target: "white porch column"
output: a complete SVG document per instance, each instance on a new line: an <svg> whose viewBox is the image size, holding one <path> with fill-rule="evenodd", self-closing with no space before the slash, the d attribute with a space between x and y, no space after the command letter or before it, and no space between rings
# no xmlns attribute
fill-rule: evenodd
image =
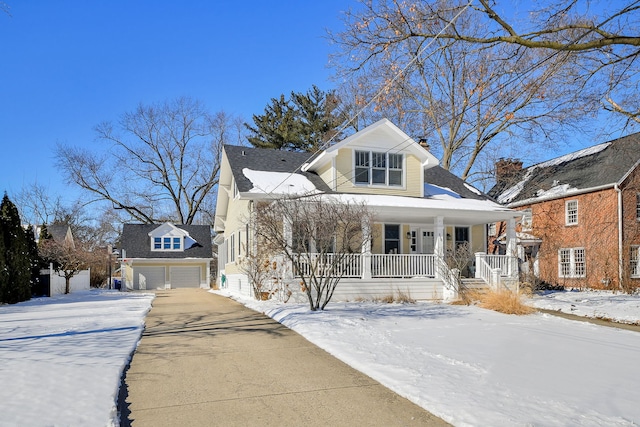
<svg viewBox="0 0 640 427"><path fill-rule="evenodd" d="M506 256L513 257L509 261L509 272L502 272L507 274L511 277L516 277L518 273L517 268L517 261L512 262L513 259L517 259L517 241L515 228L516 224L515 218L511 218L507 223L506 238Z"/></svg>
<svg viewBox="0 0 640 427"><path fill-rule="evenodd" d="M283 216L283 237L286 243L289 248L293 248L293 224L287 216ZM284 278L289 281L293 279L294 275L293 269L293 265L283 254L282 258L282 262L286 264L285 272L289 272L288 277ZM284 273L285 275L288 273Z"/></svg>
<svg viewBox="0 0 640 427"><path fill-rule="evenodd" d="M434 255L436 255L436 265L435 278L441 278L440 266L442 262L444 262L445 249L444 246L445 242L444 237L444 217L439 216L434 219Z"/></svg>
<svg viewBox="0 0 640 427"><path fill-rule="evenodd" d="M444 257L445 252L444 243L445 245L444 236L444 217L436 217L434 223L434 254L440 257Z"/></svg>
<svg viewBox="0 0 640 427"><path fill-rule="evenodd" d="M368 217L362 218L362 232L364 237L361 252L362 265L361 278L366 280L371 279L372 275L371 263L372 259L371 252L371 225Z"/></svg>

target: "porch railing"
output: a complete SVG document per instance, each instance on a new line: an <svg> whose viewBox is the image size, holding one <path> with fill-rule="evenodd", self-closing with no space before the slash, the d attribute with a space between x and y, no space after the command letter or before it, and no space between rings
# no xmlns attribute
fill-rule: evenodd
<svg viewBox="0 0 640 427"><path fill-rule="evenodd" d="M332 273L331 269L333 268L333 273L341 277L352 278L362 276L362 257L360 253L354 254L311 254L302 254L298 255L298 264L301 275L308 276L313 272L319 276L327 275ZM336 256L343 256L342 260L336 260Z"/></svg>
<svg viewBox="0 0 640 427"><path fill-rule="evenodd" d="M427 277L436 277L435 264L436 256L427 254L373 254L371 257L372 262L371 271L371 275L376 278L385 277L414 277L418 276Z"/></svg>
<svg viewBox="0 0 640 427"><path fill-rule="evenodd" d="M492 287L497 288L502 285L502 278L517 279L518 275L518 261L516 257L503 255L490 255L483 253L476 253L476 272L475 277L483 279L488 284Z"/></svg>

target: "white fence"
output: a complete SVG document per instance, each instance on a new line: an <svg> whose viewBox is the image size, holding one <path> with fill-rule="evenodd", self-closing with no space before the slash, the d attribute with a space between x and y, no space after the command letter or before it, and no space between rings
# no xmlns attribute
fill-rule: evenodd
<svg viewBox="0 0 640 427"><path fill-rule="evenodd" d="M51 265L49 269L42 270L40 271L41 275L49 275L49 296L59 295L65 293L66 283L65 278L58 275ZM90 270L82 270L70 279L70 292L72 293L76 291L86 290L90 290Z"/></svg>

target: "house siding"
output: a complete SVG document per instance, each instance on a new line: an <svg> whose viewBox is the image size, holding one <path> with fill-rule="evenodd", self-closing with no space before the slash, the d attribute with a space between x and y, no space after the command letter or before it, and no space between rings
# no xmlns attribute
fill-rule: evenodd
<svg viewBox="0 0 640 427"><path fill-rule="evenodd" d="M230 199L224 231L225 244L228 245L230 236L234 234L234 262L229 262L232 258L230 253L227 254L227 262L224 266L220 266L220 269L225 271L227 277L233 274L237 274L241 272L240 266L238 260L239 256L246 255L246 229L245 224L248 219L249 207L250 201L243 199ZM237 239L240 234L240 241Z"/></svg>
<svg viewBox="0 0 640 427"><path fill-rule="evenodd" d="M423 171L421 163L417 157L408 153L404 153L404 166L403 187L367 186L356 185L353 183L354 165L354 161L353 154L355 150L375 151L376 148L355 147L354 149L350 148L343 148L339 150L336 159L336 168L337 176L335 188L332 184L333 176L325 173L321 174L322 179L331 187L336 189L337 192L404 196L415 197L423 197L422 179Z"/></svg>

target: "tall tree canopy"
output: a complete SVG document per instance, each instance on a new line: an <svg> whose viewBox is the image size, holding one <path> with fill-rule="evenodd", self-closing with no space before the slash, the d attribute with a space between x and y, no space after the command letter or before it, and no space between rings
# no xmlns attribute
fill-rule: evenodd
<svg viewBox="0 0 640 427"><path fill-rule="evenodd" d="M339 99L334 92L324 92L314 85L307 93L291 93L290 98L285 98L284 94L277 98L272 98L263 115L253 115L253 126L245 122L245 127L249 130L250 134L247 139L254 146L260 148L272 148L282 150L315 152L325 143L331 139L337 137L346 120L346 114L341 110Z"/></svg>
<svg viewBox="0 0 640 427"><path fill-rule="evenodd" d="M532 3L525 17L513 13L513 3L484 0L473 2L435 0L400 2L389 0L362 0L360 6L345 15L345 28L330 35L338 49L331 59L339 74L363 102L373 100L373 111L391 118L414 135L427 138L432 148L441 155L443 166L454 170L466 179L483 172L481 166L489 157L498 155L514 141L531 141L530 151L554 139L572 126L576 128L599 109L616 82L618 90L630 83L635 72L630 69L637 54L637 2L626 6L597 8L596 3L571 0L550 3L545 7ZM519 26L507 24L502 16L513 16ZM383 90L371 95L371 86ZM518 151L527 150L520 145Z"/></svg>
<svg viewBox="0 0 640 427"><path fill-rule="evenodd" d="M126 212L131 219L145 223L154 223L170 220L178 223L189 224L199 221L209 221L213 214L223 144L241 141L242 128L241 122L223 112L210 114L199 101L184 97L154 105L139 105L137 109L123 115L117 123L105 122L96 127L97 139L106 150L92 150L64 145L57 145L56 157L69 182L77 185L99 200L106 201L116 209Z"/></svg>

